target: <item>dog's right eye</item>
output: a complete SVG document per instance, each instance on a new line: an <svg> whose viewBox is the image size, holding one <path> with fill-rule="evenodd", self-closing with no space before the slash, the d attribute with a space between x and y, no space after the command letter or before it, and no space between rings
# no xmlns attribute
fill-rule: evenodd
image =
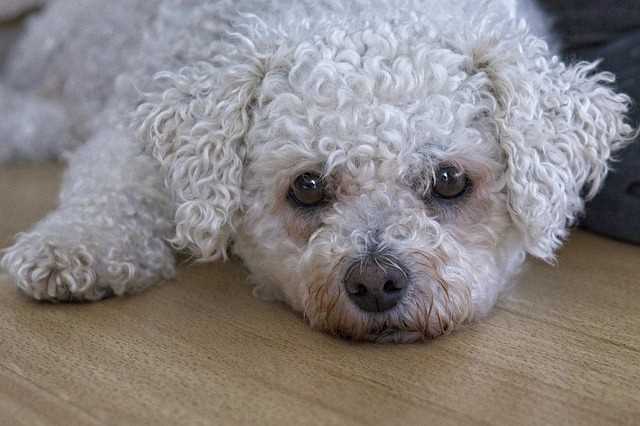
<svg viewBox="0 0 640 426"><path fill-rule="evenodd" d="M311 172L301 174L297 177L291 186L288 195L289 200L299 206L306 207L314 207L322 204L325 200L324 182L322 178L319 174Z"/></svg>

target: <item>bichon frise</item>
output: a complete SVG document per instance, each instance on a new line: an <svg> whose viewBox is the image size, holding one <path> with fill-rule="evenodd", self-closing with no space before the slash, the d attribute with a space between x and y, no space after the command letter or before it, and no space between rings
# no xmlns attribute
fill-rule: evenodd
<svg viewBox="0 0 640 426"><path fill-rule="evenodd" d="M14 52L3 83L0 105L5 120L0 149L5 161L50 156L86 140L70 155L59 206L4 252L2 264L23 292L42 301L88 301L134 292L174 275L176 250L202 260L225 259L231 252L243 260L260 297L285 301L315 328L355 339L403 342L438 336L487 313L529 254L550 262L584 203L602 185L612 153L631 140L632 129L625 119L630 99L612 90L613 75L596 71L593 63L564 64L501 0L275 0L118 0L56 1L34 20Z"/></svg>

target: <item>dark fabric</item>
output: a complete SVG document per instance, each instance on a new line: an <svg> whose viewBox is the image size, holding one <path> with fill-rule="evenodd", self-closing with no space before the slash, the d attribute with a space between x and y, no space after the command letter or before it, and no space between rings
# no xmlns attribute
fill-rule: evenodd
<svg viewBox="0 0 640 426"><path fill-rule="evenodd" d="M640 141L637 141L628 148L617 155L619 162L614 164L614 171L610 174L602 191L588 206L586 216L583 221L583 225L591 230L623 240L640 243ZM609 43L597 48L576 50L572 53L582 59L592 59L603 58L602 68L613 72L618 76L617 84L620 90L626 93L634 99L635 103L631 115L633 121L636 125L640 120L640 109L637 104L640 100L640 29L621 36Z"/></svg>
<svg viewBox="0 0 640 426"><path fill-rule="evenodd" d="M538 0L539 4L553 20L553 27L555 31L561 38L565 47L569 49L573 49L591 45L596 45L610 42L634 30L640 30L640 0Z"/></svg>
<svg viewBox="0 0 640 426"><path fill-rule="evenodd" d="M563 43L565 57L572 62L580 60L602 60L601 69L616 73L618 89L632 97L635 104L630 115L632 123L637 126L640 120L640 0L599 1L595 0L539 0L541 4L553 21L553 27ZM618 160L608 178L603 189L597 197L588 204L586 216L582 222L583 226L593 231L626 241L640 243L640 140L616 156Z"/></svg>

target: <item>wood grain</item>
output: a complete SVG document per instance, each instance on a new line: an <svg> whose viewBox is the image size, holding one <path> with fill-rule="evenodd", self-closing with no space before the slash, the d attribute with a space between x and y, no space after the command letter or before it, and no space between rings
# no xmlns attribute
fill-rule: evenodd
<svg viewBox="0 0 640 426"><path fill-rule="evenodd" d="M350 343L311 330L283 305L262 303L253 298L242 266L236 263L181 267L177 279L139 295L95 304L56 305L35 303L17 294L5 277L0 277L0 425L232 424L323 425L364 424L448 424L565 425L640 424L640 248L577 231L561 254L558 268L530 261L519 285L503 299L489 318L446 337L423 344L392 346ZM55 204L60 166L16 166L0 172L0 243L7 244L14 232L22 230Z"/></svg>

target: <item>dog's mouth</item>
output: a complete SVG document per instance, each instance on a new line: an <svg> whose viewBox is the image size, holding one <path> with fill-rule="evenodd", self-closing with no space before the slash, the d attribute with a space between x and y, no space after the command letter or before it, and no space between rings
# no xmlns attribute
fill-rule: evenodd
<svg viewBox="0 0 640 426"><path fill-rule="evenodd" d="M313 308L306 311L304 315L309 324L314 328L346 340L379 343L410 343L427 341L444 334L451 332L455 326L453 322L448 321L439 314L433 312L433 308L426 307L424 312L408 311L405 306L385 312L372 313L363 311L346 299L341 305L340 301L328 311L320 313ZM431 315L435 317L431 320L429 319Z"/></svg>
<svg viewBox="0 0 640 426"><path fill-rule="evenodd" d="M397 328L391 327L389 328L378 332L374 332L366 336L366 340L377 343L410 343L421 342L432 339L436 336L431 336L419 331L404 330Z"/></svg>
<svg viewBox="0 0 640 426"><path fill-rule="evenodd" d="M403 328L395 326L389 326L385 328L374 327L367 330L361 334L354 334L353 330L345 329L324 329L329 333L343 339L350 341L358 341L387 344L385 343L401 344L423 342L433 339L445 333L431 334L425 330L420 330L407 328Z"/></svg>

